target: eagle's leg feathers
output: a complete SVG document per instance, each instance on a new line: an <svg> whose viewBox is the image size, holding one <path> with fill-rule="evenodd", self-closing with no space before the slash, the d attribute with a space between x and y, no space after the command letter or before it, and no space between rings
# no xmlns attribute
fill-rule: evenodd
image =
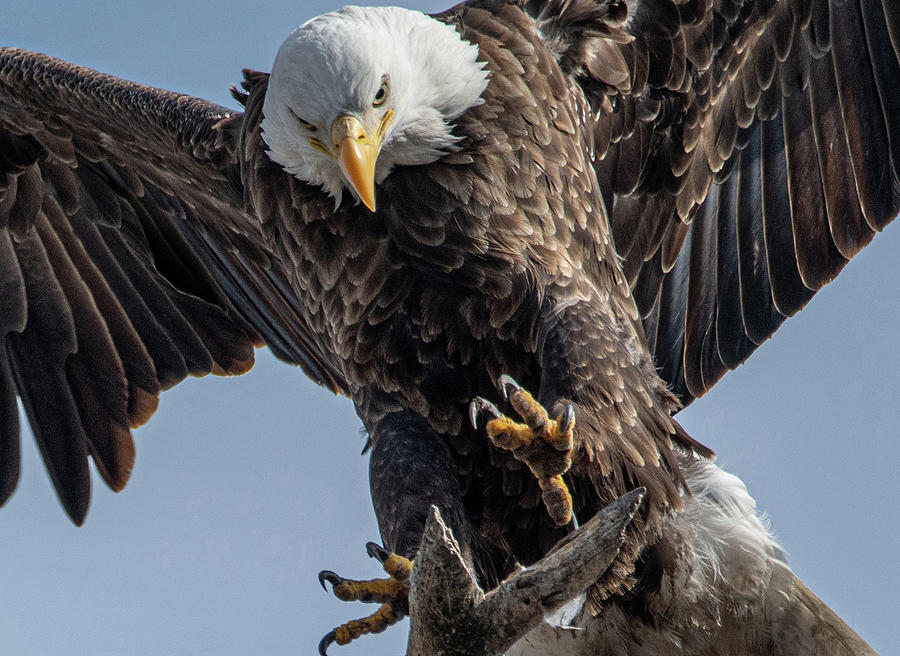
<svg viewBox="0 0 900 656"><path fill-rule="evenodd" d="M470 405L470 415L473 425L477 426L479 415L486 414L491 417L485 425L486 431L493 444L499 448L511 451L515 458L525 463L538 481L547 512L558 526L566 525L572 520L572 497L562 477L571 466L575 419L573 406L567 404L556 419L552 419L547 411L533 396L510 377L503 374L498 381L501 391L524 423L517 422L500 413L494 404L480 397L473 399Z"/></svg>
<svg viewBox="0 0 900 656"><path fill-rule="evenodd" d="M362 635L380 632L409 614L409 585L408 581L413 565L411 560L388 551L375 543L370 542L366 545L368 554L381 562L389 577L385 579L359 580L346 579L329 570L322 570L318 576L321 586L327 590L325 583L332 583L332 593L341 601L361 601L367 603L381 603L380 608L372 614L362 619L352 620L337 627L324 636L319 644L319 654L326 656L327 648L334 643L345 645Z"/></svg>

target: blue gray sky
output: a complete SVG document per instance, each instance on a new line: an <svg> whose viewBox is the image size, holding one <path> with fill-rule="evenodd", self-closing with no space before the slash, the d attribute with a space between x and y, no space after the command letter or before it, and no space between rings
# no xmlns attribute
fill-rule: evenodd
<svg viewBox="0 0 900 656"><path fill-rule="evenodd" d="M370 502L360 426L350 403L315 386L298 370L279 363L262 350L255 370L240 379L193 379L164 394L157 417L135 434L139 458L131 482L121 494L112 494L95 478L95 498L84 527L73 527L60 509L29 434L23 436L24 470L19 489L0 513L0 652L13 655L312 654L320 637L334 625L374 609L337 601L321 591L314 575L323 567L359 577L377 576L376 563L365 556L364 542L379 539ZM691 434L717 451L719 463L745 480L802 579L882 654L900 650L897 592L900 587L899 477L895 469L900 459L900 353L895 342L900 318L900 228L891 225L845 272L744 365L678 417ZM227 91L244 66L268 71L281 40L302 21L341 5L337 1L244 3L228 1L82 2L31 0L3 13L0 44L34 49L133 80L203 97L233 107ZM404 653L405 626L333 651L336 655ZM447 7L444 3L415 1L405 6L435 11Z"/></svg>

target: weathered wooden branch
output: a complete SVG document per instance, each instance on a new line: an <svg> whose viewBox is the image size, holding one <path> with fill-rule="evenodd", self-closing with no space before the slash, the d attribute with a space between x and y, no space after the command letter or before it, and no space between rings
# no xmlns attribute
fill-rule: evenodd
<svg viewBox="0 0 900 656"><path fill-rule="evenodd" d="M637 489L624 495L609 505L570 536L566 542L530 568L520 570L487 594L481 590L463 559L456 541L434 506L428 520L412 574L410 594L411 625L407 656L490 656L501 654L543 619L585 590L602 575L614 560L624 540L625 532L642 500L645 490Z"/></svg>

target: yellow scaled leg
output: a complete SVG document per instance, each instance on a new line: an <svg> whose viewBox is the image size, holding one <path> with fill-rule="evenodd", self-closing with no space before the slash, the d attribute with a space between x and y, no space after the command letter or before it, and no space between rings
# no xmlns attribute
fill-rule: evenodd
<svg viewBox="0 0 900 656"><path fill-rule="evenodd" d="M558 418L552 419L542 405L535 400L532 395L511 378L504 375L498 381L501 391L524 422L517 422L501 414L494 404L480 397L473 399L470 405L470 420L477 429L479 415L485 414L491 417L484 427L493 444L499 448L511 451L515 458L525 463L537 480L542 492L542 498L549 515L556 525L563 526L572 520L572 499L562 477L571 465L575 419L573 407L569 404Z"/></svg>
<svg viewBox="0 0 900 656"><path fill-rule="evenodd" d="M379 633L409 614L408 599L409 587L408 580L412 570L412 561L399 555L388 552L377 544L370 542L367 546L367 551L370 556L379 560L390 579L357 580L346 579L327 569L319 573L319 580L324 589L326 581L332 584L334 595L344 601L361 601L367 603L381 603L380 608L374 613L364 618L350 621L332 630L321 639L318 650L321 656L327 656L327 648L334 643L344 645L364 634Z"/></svg>

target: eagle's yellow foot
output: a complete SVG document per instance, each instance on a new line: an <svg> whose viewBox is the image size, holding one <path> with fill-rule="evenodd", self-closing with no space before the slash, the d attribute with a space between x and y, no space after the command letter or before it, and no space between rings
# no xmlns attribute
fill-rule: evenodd
<svg viewBox="0 0 900 656"><path fill-rule="evenodd" d="M344 601L360 601L368 603L381 603L380 608L374 613L364 618L347 622L326 634L319 643L318 649L320 656L327 656L327 648L333 643L344 645L364 634L381 632L407 615L409 611L408 599L409 587L408 580L412 570L412 561L401 556L389 552L375 543L370 542L366 544L368 555L379 560L390 578L358 581L346 579L329 570L320 571L318 578L321 584L326 590L326 581L332 584L335 596Z"/></svg>
<svg viewBox="0 0 900 656"><path fill-rule="evenodd" d="M544 503L549 515L558 526L563 526L572 520L572 498L561 476L570 468L573 444L574 410L573 405L568 405L557 419L551 419L547 411L532 396L509 376L503 375L498 382L503 395L524 421L519 423L501 414L494 404L480 397L473 399L470 405L470 416L473 426L477 428L479 415L485 414L491 417L485 426L487 434L495 446L512 452L515 458L527 464L540 486Z"/></svg>

